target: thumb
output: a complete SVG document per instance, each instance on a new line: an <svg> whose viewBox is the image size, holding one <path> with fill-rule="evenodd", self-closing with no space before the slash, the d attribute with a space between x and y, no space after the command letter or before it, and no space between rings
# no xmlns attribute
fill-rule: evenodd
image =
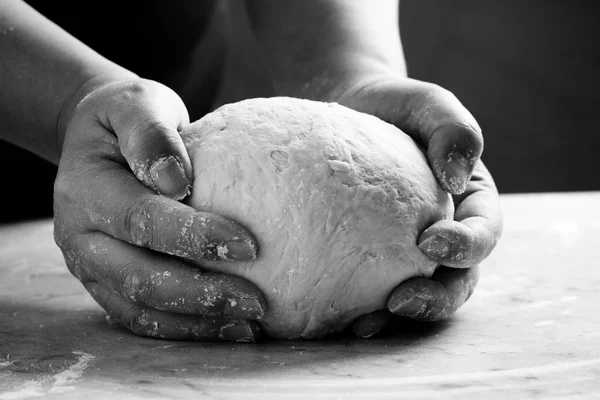
<svg viewBox="0 0 600 400"><path fill-rule="evenodd" d="M473 172L474 167L483 152L483 138L481 129L472 115L451 92L437 85L409 78L405 79L381 80L369 83L352 92L349 92L338 102L356 110L374 115L398 127L427 149L427 155L434 173L442 188L452 194L459 194L464 192Z"/></svg>
<svg viewBox="0 0 600 400"><path fill-rule="evenodd" d="M113 91L111 105L107 108L106 117L108 124L117 136L121 152L138 179L158 193L180 201L188 195L193 177L191 162L178 130L189 123L188 112L183 102L175 92L160 83L149 80L138 79L133 81L119 82L105 89Z"/></svg>

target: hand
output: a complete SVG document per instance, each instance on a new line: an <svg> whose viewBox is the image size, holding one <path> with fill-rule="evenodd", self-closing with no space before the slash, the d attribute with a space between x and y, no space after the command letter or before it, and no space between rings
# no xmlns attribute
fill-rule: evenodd
<svg viewBox="0 0 600 400"><path fill-rule="evenodd" d="M259 333L257 319L264 315L265 298L254 285L242 278L204 272L182 260L250 260L256 256L257 243L246 230L234 222L214 214L199 212L177 201L188 194L192 177L191 164L178 132L189 120L185 105L173 91L156 82L129 77L123 80L95 79L83 85L64 108L59 121L59 132L65 132L55 190L55 240L63 252L68 268L112 318L138 335L174 339L255 341ZM218 251L225 246L229 251Z"/></svg>
<svg viewBox="0 0 600 400"><path fill-rule="evenodd" d="M498 193L492 178L480 159L484 147L481 130L474 118L451 93L435 85L407 78L396 18L398 8L395 2L377 2L377 8L365 2L336 1L290 2L254 2L248 8L241 2L234 2L226 14L229 19L227 38L234 51L229 52L217 105L258 96L288 96L339 103L353 109L374 115L399 127L424 147L436 179L446 191L454 195L455 221L439 221L421 233L418 244L422 251L442 265L430 279L411 279L398 286L388 298L388 309L394 314L418 319L435 320L449 317L468 299L477 281L477 266L494 248L502 230ZM356 320L354 327L359 336L368 337L380 331L389 319L390 313L376 312ZM254 51L239 51L239 42ZM313 25L309 32L305 28L307 20Z"/></svg>
<svg viewBox="0 0 600 400"><path fill-rule="evenodd" d="M450 316L469 298L477 282L478 270L477 265L488 256L495 246L502 232L502 224L498 193L493 180L480 158L483 148L483 140L480 128L472 116L451 93L435 85L401 77L375 79L343 85L345 91L336 93L334 98L327 98L354 109L374 115L399 127L427 149L427 155L435 175L443 188L454 195L455 211L454 221L438 221L421 233L418 244L422 251L443 266L439 267L431 279L414 278L400 284L391 294L388 301L388 310L399 316L430 321L444 319ZM386 326L390 314L377 312L358 319L353 326L355 333L363 338L373 336Z"/></svg>

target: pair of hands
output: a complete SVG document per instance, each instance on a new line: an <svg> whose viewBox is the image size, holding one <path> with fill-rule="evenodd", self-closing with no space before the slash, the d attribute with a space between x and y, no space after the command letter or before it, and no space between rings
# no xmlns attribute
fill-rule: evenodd
<svg viewBox="0 0 600 400"><path fill-rule="evenodd" d="M265 298L253 284L241 278L201 271L190 261L215 260L220 256L212 250L224 242L236 250L229 260L250 260L256 256L257 244L251 234L234 222L213 214L198 212L178 201L187 196L193 176L191 164L177 130L190 122L185 105L175 92L156 82L131 77L126 79L95 78L83 85L66 106L61 117L59 131L64 132L63 149L55 186L55 240L63 252L68 267L112 318L139 335L175 339L255 341L261 333L257 321L266 312ZM439 221L420 234L419 245L423 252L442 265L431 279L415 278L400 284L389 297L388 310L360 317L352 327L359 337L370 337L379 332L394 315L423 320L444 319L454 313L470 296L477 281L478 265L493 249L502 229L496 187L480 159L483 143L480 130L473 118L452 94L434 85L395 76L389 79L349 82L339 86L345 88L329 100L377 116L399 127L424 146L434 173L443 188L454 195L456 209L454 221Z"/></svg>

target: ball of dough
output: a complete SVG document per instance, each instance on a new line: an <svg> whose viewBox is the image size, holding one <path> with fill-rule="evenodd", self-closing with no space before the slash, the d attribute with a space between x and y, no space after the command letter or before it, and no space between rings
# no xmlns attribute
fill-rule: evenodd
<svg viewBox="0 0 600 400"><path fill-rule="evenodd" d="M223 106L185 128L182 134L192 161L195 177L189 203L198 210L216 213L238 221L254 234L260 245L258 256L254 262L218 263L202 264L207 268L245 277L256 284L267 297L267 311L260 323L270 337L287 339L316 338L345 329L359 316L385 307L388 296L398 284L411 277L432 275L437 264L423 255L416 245L419 233L435 221L453 217L453 204L448 195L439 187L421 150L411 138L395 127L376 118L333 103L279 97L264 99L253 99Z"/></svg>

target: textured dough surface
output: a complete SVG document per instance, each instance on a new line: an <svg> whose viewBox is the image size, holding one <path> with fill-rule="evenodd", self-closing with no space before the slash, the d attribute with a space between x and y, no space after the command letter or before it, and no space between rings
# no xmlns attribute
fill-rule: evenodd
<svg viewBox="0 0 600 400"><path fill-rule="evenodd" d="M423 153L411 138L395 127L372 116L357 112L337 104L279 97L264 99L253 99L223 106L185 128L182 134L193 164L195 178L189 204L201 211L213 212L237 220L254 234L260 245L257 259L253 262L219 263L217 270L245 277L256 284L267 297L267 311L261 322L264 330L270 337L291 339L320 337L345 329L358 316L383 308L391 291L402 281L415 276L431 276L437 264L424 256L416 245L418 234L435 221L453 216L453 205L448 195L438 186ZM202 264L216 270L216 264Z"/></svg>

